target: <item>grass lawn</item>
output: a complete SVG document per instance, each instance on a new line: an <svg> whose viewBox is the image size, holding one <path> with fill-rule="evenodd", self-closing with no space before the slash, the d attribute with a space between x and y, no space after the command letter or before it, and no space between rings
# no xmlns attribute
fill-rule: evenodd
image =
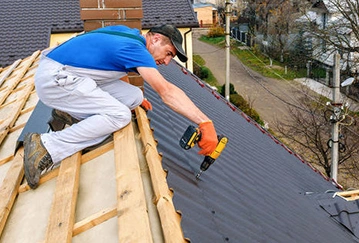
<svg viewBox="0 0 359 243"><path fill-rule="evenodd" d="M205 62L201 56L199 55L193 55L193 59L194 63L200 67L207 73L207 77L202 79L205 81L210 85L219 88L219 85L217 80L214 76L210 69L209 69L205 66Z"/></svg>
<svg viewBox="0 0 359 243"><path fill-rule="evenodd" d="M237 57L242 63L251 69L261 74L266 77L280 79L292 80L295 78L304 77L306 74L306 70L294 70L290 68L286 68L283 64L277 61L273 60L272 61L267 57L259 53L248 48L241 48L243 45L231 39L231 53ZM221 37L211 38L205 36L201 36L200 40L207 43L219 46L225 48L225 37Z"/></svg>

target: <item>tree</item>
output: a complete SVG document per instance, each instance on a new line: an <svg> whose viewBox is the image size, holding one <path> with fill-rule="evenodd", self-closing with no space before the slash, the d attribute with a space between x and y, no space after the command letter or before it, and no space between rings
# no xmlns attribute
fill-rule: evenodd
<svg viewBox="0 0 359 243"><path fill-rule="evenodd" d="M309 94L309 90L302 90L305 95L300 96L299 101L300 106L289 106L288 111L290 115L287 120L278 120L274 126L278 137L284 141L290 147L316 168L324 172L329 178L331 173L331 152L330 148L332 144L331 137L331 117L333 114L333 109L325 105L326 99L320 96L312 96L315 94ZM339 173L339 183L345 177L351 177L350 185L359 185L359 167L357 162L359 157L359 142L358 144L359 132L357 126L353 126L355 119L353 114L350 114L346 107L342 112L343 115L340 120L339 158L338 162L340 169L343 173Z"/></svg>
<svg viewBox="0 0 359 243"><path fill-rule="evenodd" d="M247 9L243 12L244 16L250 20L250 29L253 36L257 36L257 42L260 46L261 51L272 58L283 62L289 59L290 53L293 49L293 41L295 41L291 34L292 33L294 21L297 17L299 12L304 5L305 4L299 1L289 0L252 0L248 2Z"/></svg>
<svg viewBox="0 0 359 243"><path fill-rule="evenodd" d="M353 72L358 65L359 61L358 57L359 49L359 2L351 0L327 0L326 2L318 1L312 6L311 11L308 11L306 15L306 21L302 23L302 29L308 34L308 38L313 38L313 49L316 50L313 54L316 59L325 63L333 53L338 51L341 55L341 59L344 61L343 65L348 73Z"/></svg>
<svg viewBox="0 0 359 243"><path fill-rule="evenodd" d="M272 43L273 49L277 52L275 57L278 58L282 62L284 62L284 53L288 45L291 41L290 36L291 23L293 22L294 10L292 3L288 0L284 0L281 4L274 8L270 11L271 16L269 20L268 30L268 34L272 35Z"/></svg>

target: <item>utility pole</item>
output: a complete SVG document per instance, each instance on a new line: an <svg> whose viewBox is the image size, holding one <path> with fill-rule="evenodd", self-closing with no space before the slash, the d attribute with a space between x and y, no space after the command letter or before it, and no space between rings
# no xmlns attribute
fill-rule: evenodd
<svg viewBox="0 0 359 243"><path fill-rule="evenodd" d="M225 5L226 26L225 33L225 39L226 47L225 45L226 51L226 69L225 88L225 97L229 102L230 96L229 92L230 80L230 18L231 14L230 7L230 0L226 0Z"/></svg>
<svg viewBox="0 0 359 243"><path fill-rule="evenodd" d="M333 94L332 104L334 111L335 118L335 122L332 123L332 138L331 155L332 159L331 164L331 179L335 181L337 181L338 169L338 164L339 156L338 152L339 146L339 124L338 120L340 116L341 110L340 106L341 107L342 105L339 100L340 90L339 88L340 84L340 56L338 53L334 54L334 59L333 82Z"/></svg>

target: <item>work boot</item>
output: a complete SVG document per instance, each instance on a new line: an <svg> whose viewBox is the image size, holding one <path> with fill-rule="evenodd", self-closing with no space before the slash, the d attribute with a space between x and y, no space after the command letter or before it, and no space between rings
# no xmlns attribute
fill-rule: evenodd
<svg viewBox="0 0 359 243"><path fill-rule="evenodd" d="M29 133L25 135L24 142L24 167L25 177L30 188L35 189L38 185L41 173L46 169L50 167L53 163L50 155L46 149L43 145L41 141L40 134L33 133Z"/></svg>
<svg viewBox="0 0 359 243"><path fill-rule="evenodd" d="M76 119L67 113L56 109L53 109L52 112L52 119L49 123L50 126L52 131L57 131L61 130L67 125L71 126L72 125L79 122L80 121Z"/></svg>

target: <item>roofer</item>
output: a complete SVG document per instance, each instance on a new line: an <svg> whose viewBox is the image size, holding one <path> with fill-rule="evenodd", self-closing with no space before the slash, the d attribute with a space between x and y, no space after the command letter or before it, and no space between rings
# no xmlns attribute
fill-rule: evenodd
<svg viewBox="0 0 359 243"><path fill-rule="evenodd" d="M201 133L201 139L198 145L201 149L200 154L207 155L214 151L218 142L216 133L213 123L204 113L200 111L181 89L166 80L157 69L157 65L168 65L172 58L176 56L183 62L187 62L187 57L182 47L182 37L178 29L171 25L162 25L151 28L145 35L141 35L139 29L132 29L125 26L109 26L77 36L54 48L43 52L39 64L35 77L35 87L40 100L46 105L54 109L53 116L65 122L70 126L63 130L44 134L30 133L25 135L24 142L24 163L25 177L30 187L34 189L38 186L40 176L43 170L59 163L67 157L90 146L100 143L114 132L126 126L131 120L131 111L144 101L142 90L124 81L128 72L137 72L159 95L165 104L178 113L186 117L198 125Z"/></svg>

